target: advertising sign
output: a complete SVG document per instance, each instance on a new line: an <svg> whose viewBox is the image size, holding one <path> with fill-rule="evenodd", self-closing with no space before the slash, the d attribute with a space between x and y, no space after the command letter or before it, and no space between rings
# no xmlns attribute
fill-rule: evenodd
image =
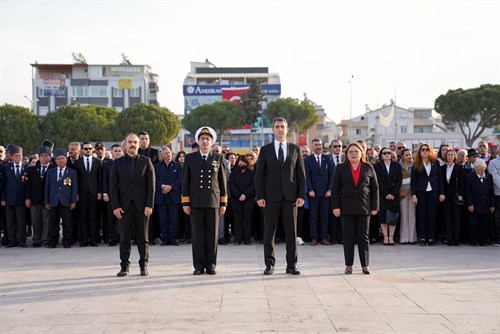
<svg viewBox="0 0 500 334"><path fill-rule="evenodd" d="M65 95L65 83L66 79L55 79L49 78L51 79L43 79L44 87L43 86L43 91L45 96L60 96L64 97Z"/></svg>
<svg viewBox="0 0 500 334"><path fill-rule="evenodd" d="M186 96L209 96L207 95L222 96L222 89L243 89L248 88L248 85L183 85L183 95ZM281 84L262 84L261 86L263 93L267 96L272 95L277 96L281 95Z"/></svg>
<svg viewBox="0 0 500 334"><path fill-rule="evenodd" d="M118 88L121 89L132 89L132 80L128 78L123 78L118 80Z"/></svg>

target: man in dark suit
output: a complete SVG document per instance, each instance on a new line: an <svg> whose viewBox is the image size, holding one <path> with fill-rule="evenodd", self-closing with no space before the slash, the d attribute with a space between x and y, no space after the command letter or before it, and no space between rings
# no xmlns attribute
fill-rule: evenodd
<svg viewBox="0 0 500 334"><path fill-rule="evenodd" d="M158 208L162 241L162 245L178 245L176 240L179 216L179 212L181 200L182 170L180 164L172 160L172 152L168 147L164 147L161 152L162 161L156 162L155 167L156 183L155 204Z"/></svg>
<svg viewBox="0 0 500 334"><path fill-rule="evenodd" d="M97 242L103 241L103 243L109 243L109 236L107 214L107 204L102 198L97 202L96 215L96 224L97 224L95 237ZM106 147L103 142L98 141L94 146L94 151L96 159L100 161L101 167L107 162L113 160L105 156L106 152ZM102 182L102 169L101 171L101 184Z"/></svg>
<svg viewBox="0 0 500 334"><path fill-rule="evenodd" d="M331 192L331 188L335 166L329 155L322 154L323 146L321 139L312 139L312 146L314 154L309 155L304 161L306 173L307 188L309 196L309 220L311 239L311 245L314 246L318 244L318 221L320 225L321 245L330 245L328 238L328 220Z"/></svg>
<svg viewBox="0 0 500 334"><path fill-rule="evenodd" d="M273 132L276 138L273 142L262 147L256 169L256 198L258 205L264 209L264 246L265 266L264 275L271 275L274 271L275 260L274 241L278 220L281 213L286 237L286 257L287 265L286 272L297 276L301 272L296 268L297 258L297 248L296 244L297 230L297 208L304 204L306 192L306 184L304 162L298 146L287 142L286 137L288 129L286 119L279 117L273 121Z"/></svg>
<svg viewBox="0 0 500 334"><path fill-rule="evenodd" d="M45 206L44 196L45 192L46 174L49 169L54 168L55 165L51 163L52 149L46 146L42 146L38 151L39 157L39 163L36 165L28 168L27 174L26 195L25 204L30 210L31 219L33 230L32 246L35 248L48 243L48 233L50 212Z"/></svg>
<svg viewBox="0 0 500 334"><path fill-rule="evenodd" d="M63 236L62 243L65 248L70 248L72 241L72 226L70 216L70 210L74 209L76 205L78 191L77 172L73 169L66 167L67 163L66 150L62 149L57 149L54 153L56 168L48 169L46 177L44 200L46 208L50 212L48 236L48 248L56 248L59 238L59 221L62 220L63 232Z"/></svg>
<svg viewBox="0 0 500 334"><path fill-rule="evenodd" d="M140 257L139 262L141 276L148 276L148 271L147 267L149 256L148 229L149 219L153 211L155 188L155 180L154 167L150 159L138 154L139 138L137 135L132 133L127 135L125 140L126 156L114 160L111 170L110 183L111 201L114 215L119 219L120 233L120 252L121 268L117 275L119 277L127 276L129 272L131 247L131 241L132 231L134 228L135 234L135 239L138 249Z"/></svg>
<svg viewBox="0 0 500 334"><path fill-rule="evenodd" d="M123 152L121 146L118 144L114 144L111 148L112 159L108 159L104 161L102 168L102 193L104 204L105 202L108 227L108 246L116 246L119 240L118 235L117 226L116 224L117 220L113 213L112 206L110 202L110 180L111 170L114 160L119 158L123 156Z"/></svg>
<svg viewBox="0 0 500 334"><path fill-rule="evenodd" d="M343 234L341 221L339 217L335 217L332 213L332 210L329 210L329 222L330 240L331 244L342 243ZM342 143L339 139L335 139L331 141L329 148L330 153L328 155L330 156L333 163L336 168L340 164L344 162L346 156L342 152Z"/></svg>
<svg viewBox="0 0 500 334"><path fill-rule="evenodd" d="M139 154L148 157L151 161L154 166L160 159L159 152L157 149L150 146L150 137L147 131L141 131L139 134L139 148L138 150ZM154 246L155 244L155 239L159 238L161 233L160 228L159 221L158 208L154 206L153 213L149 220L149 245Z"/></svg>
<svg viewBox="0 0 500 334"><path fill-rule="evenodd" d="M10 148L11 161L4 165L5 185L1 197L1 204L5 207L6 215L6 225L9 243L8 247L14 247L19 246L24 248L27 247L26 242L26 215L25 198L26 178L27 167L22 162L22 148L12 144Z"/></svg>
<svg viewBox="0 0 500 334"><path fill-rule="evenodd" d="M186 214L191 216L192 246L194 271L192 275L202 275L206 269L206 274L216 275L218 223L218 217L224 215L227 204L227 186L223 158L219 153L209 151L216 138L215 131L209 127L201 127L196 131L195 138L200 146L199 151L191 153L186 156L183 168L182 199L183 210Z"/></svg>
<svg viewBox="0 0 500 334"><path fill-rule="evenodd" d="M76 170L75 163L80 158L81 150L81 144L78 142L71 142L68 146L67 152L68 154L68 159L66 166L69 168ZM78 202L76 208L70 211L71 222L72 230L72 244L74 244L80 240L80 220L78 214L79 209L78 208Z"/></svg>
<svg viewBox="0 0 500 334"><path fill-rule="evenodd" d="M74 164L76 168L78 176L78 202L80 222L80 248L89 245L96 248L98 245L96 238L97 231L96 214L98 200L102 199L101 186L101 164L99 160L93 157L93 145L89 142L84 142L82 145L83 156L78 159Z"/></svg>

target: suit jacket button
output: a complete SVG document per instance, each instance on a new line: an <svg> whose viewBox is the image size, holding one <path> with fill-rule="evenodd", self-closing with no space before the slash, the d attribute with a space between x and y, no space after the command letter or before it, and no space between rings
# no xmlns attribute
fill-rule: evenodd
<svg viewBox="0 0 500 334"><path fill-rule="evenodd" d="M205 170L201 170L202 174L204 171Z"/></svg>
<svg viewBox="0 0 500 334"><path fill-rule="evenodd" d="M210 189L210 186L206 187L209 189Z"/></svg>
<svg viewBox="0 0 500 334"><path fill-rule="evenodd" d="M212 170L208 170L209 174L211 171Z"/></svg>
<svg viewBox="0 0 500 334"><path fill-rule="evenodd" d="M203 188L203 186L200 186L200 188Z"/></svg>
<svg viewBox="0 0 500 334"><path fill-rule="evenodd" d="M211 175L208 175L208 178L211 178Z"/></svg>

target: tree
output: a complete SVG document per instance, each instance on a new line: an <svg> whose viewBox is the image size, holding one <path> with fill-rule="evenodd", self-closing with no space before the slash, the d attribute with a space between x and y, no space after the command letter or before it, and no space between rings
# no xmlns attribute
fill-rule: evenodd
<svg viewBox="0 0 500 334"><path fill-rule="evenodd" d="M115 132L121 139L128 133L132 132L137 133L141 131L147 131L150 137L151 144L156 145L162 145L170 143L175 138L178 136L180 129L180 122L177 116L170 111L169 109L152 104L148 104L140 103L141 104L136 104L122 111L116 119Z"/></svg>
<svg viewBox="0 0 500 334"><path fill-rule="evenodd" d="M185 129L194 134L197 130L199 128L203 126L208 126L213 128L219 135L219 143L222 144L223 135L230 129L238 128L242 127L245 123L246 116L245 112L232 101L220 101L214 103L200 106L193 110L190 114L185 116L182 122Z"/></svg>
<svg viewBox="0 0 500 334"><path fill-rule="evenodd" d="M283 117L286 119L290 129L299 132L305 132L317 123L318 117L316 113L316 109L314 107L308 100L300 101L298 99L287 97L289 98L280 98L274 101L269 102L267 108L266 113L270 120L272 120L277 117Z"/></svg>
<svg viewBox="0 0 500 334"><path fill-rule="evenodd" d="M443 123L447 125L457 124L465 138L467 146L471 147L476 140L482 135L486 128L497 127L500 123L500 85L485 84L477 88L463 90L463 89L450 90L445 94L438 97L435 101L435 110L442 115ZM477 126L473 127L475 122L477 122Z"/></svg>
<svg viewBox="0 0 500 334"><path fill-rule="evenodd" d="M78 103L71 103L73 104L60 106L56 111L50 112L42 119L41 126L43 137L48 139L55 143L55 147L66 147L70 142L77 141L110 141L117 140L111 129L115 118L119 115L115 109L96 105L82 106Z"/></svg>
<svg viewBox="0 0 500 334"><path fill-rule="evenodd" d="M265 96L260 86L255 79L251 79L249 89L241 94L240 107L246 112L246 117L245 124L254 124L257 120L260 114L259 112L262 108L261 103L265 100Z"/></svg>
<svg viewBox="0 0 500 334"><path fill-rule="evenodd" d="M29 150L33 150L40 147L41 140L41 136L38 119L29 109L19 106L9 104L0 105L0 124L2 124L0 132L0 145L15 144L24 148L25 154Z"/></svg>

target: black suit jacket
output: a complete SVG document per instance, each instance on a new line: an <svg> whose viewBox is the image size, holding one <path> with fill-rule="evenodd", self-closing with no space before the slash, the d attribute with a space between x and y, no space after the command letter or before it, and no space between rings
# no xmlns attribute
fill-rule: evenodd
<svg viewBox="0 0 500 334"><path fill-rule="evenodd" d="M26 194L26 199L30 200L32 205L45 205L44 199L45 187L47 171L55 167L56 166L51 163L48 164L45 174L43 178L41 176L41 172L42 168L39 163L35 166L29 167L27 171Z"/></svg>
<svg viewBox="0 0 500 334"><path fill-rule="evenodd" d="M298 146L290 143L287 144L287 156L282 168L279 162L274 147L274 142L273 142L262 147L259 156L256 167L255 185L256 191L256 200L264 199L267 201L281 201L283 197L288 201L295 202L297 198L306 199L306 183L304 162Z"/></svg>
<svg viewBox="0 0 500 334"><path fill-rule="evenodd" d="M150 158L150 159L154 166L154 164L159 161L159 152L157 149L150 147L149 147L145 149L139 147L138 152L139 154L147 157Z"/></svg>
<svg viewBox="0 0 500 334"><path fill-rule="evenodd" d="M89 194L97 199L97 194L101 192L101 184L102 180L101 173L102 169L100 160L96 158L92 157L92 162L90 174L86 169L85 160L88 157L80 157L74 164L77 171L78 181L78 192L79 196L84 196Z"/></svg>
<svg viewBox="0 0 500 334"><path fill-rule="evenodd" d="M485 172L485 178L482 183L481 181L475 172L472 172L466 175L466 195L465 197L467 205L468 206L474 205L474 213L488 213L491 207L495 207L495 200L493 180L489 174Z"/></svg>
<svg viewBox="0 0 500 334"><path fill-rule="evenodd" d="M373 167L370 163L361 163L360 168L361 168L359 180L357 186L355 186L351 171L350 164L346 162L338 165L335 170L334 174L332 190L331 204L332 209L336 209L341 208L341 215L370 215L370 210L379 210L379 188L376 173Z"/></svg>
<svg viewBox="0 0 500 334"><path fill-rule="evenodd" d="M110 183L110 195L113 210L120 208L126 212L133 202L138 211L142 211L146 207L153 208L154 204L155 184L155 179L154 168L150 159L144 156L138 155L133 175L130 174L127 161L127 156L122 157L114 160L111 168Z"/></svg>
<svg viewBox="0 0 500 334"><path fill-rule="evenodd" d="M463 165L454 164L449 183L446 177L447 167L447 163L446 165L441 166L442 176L444 188L444 193L446 197L450 196L453 198L457 194L463 197L465 196L465 171Z"/></svg>
<svg viewBox="0 0 500 334"><path fill-rule="evenodd" d="M307 157L304 160L306 174L307 192L314 191L316 196L320 196L321 197L325 196L326 191L330 190L332 186L334 170L335 170L335 165L331 159L331 154L327 155L321 154L321 165L319 166L315 156L316 155L312 154Z"/></svg>
<svg viewBox="0 0 500 334"><path fill-rule="evenodd" d="M112 159L108 159L103 162L102 167L102 178L101 189L103 194L107 194L110 195L110 182L111 168L113 164L113 160Z"/></svg>
<svg viewBox="0 0 500 334"><path fill-rule="evenodd" d="M390 194L394 196L394 200L386 202L390 203L389 209L393 211L399 211L400 194L400 190L402 183L402 170L400 164L391 161L388 174L384 161L381 161L374 166L377 175L377 179L379 187L380 197L380 201L386 201L386 196Z"/></svg>
<svg viewBox="0 0 500 334"><path fill-rule="evenodd" d="M433 191L437 191L440 195L444 195L444 188L442 174L439 163L440 162L436 161L431 164L431 170L428 176L424 166L420 171L415 168L415 165L412 169L411 182L411 190L413 195L416 195L417 192L426 192L427 187L429 181Z"/></svg>

